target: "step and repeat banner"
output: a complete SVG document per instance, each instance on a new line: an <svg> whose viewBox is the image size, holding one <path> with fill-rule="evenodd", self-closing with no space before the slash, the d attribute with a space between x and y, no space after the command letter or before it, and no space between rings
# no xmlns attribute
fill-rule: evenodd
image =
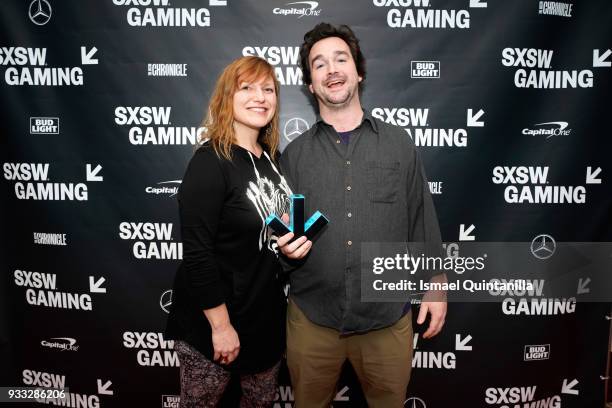
<svg viewBox="0 0 612 408"><path fill-rule="evenodd" d="M0 343L3 386L68 387L67 399L42 399L17 406L58 405L72 407L179 407L179 363L171 342L162 335L172 298L171 285L182 251L176 194L193 149L214 83L222 68L240 55L258 55L274 65L281 87L282 149L315 122L314 102L302 83L298 51L304 34L320 21L349 24L360 38L368 72L362 97L364 107L378 119L401 128L421 150L448 252L459 242L526 242L543 243L612 241L611 151L612 5L609 1L382 0L287 1L281 0L7 0L0 3L0 121L2 128L2 266ZM603 407L611 312L609 303L580 303L580 294L589 290L589 280L582 281L575 297L546 298L543 281L534 280L536 289L529 293L500 292L498 303L450 303L445 329L434 339L421 339L422 326L415 331L413 372L405 408L469 407ZM353 371L345 368L333 406L360 407L367 406ZM284 367L275 407L293 407L292 390ZM233 382L222 405L236 406L240 390Z"/></svg>

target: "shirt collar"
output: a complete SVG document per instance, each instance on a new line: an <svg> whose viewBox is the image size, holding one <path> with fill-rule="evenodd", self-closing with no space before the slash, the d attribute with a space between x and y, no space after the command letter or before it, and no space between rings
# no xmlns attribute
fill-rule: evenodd
<svg viewBox="0 0 612 408"><path fill-rule="evenodd" d="M369 122L371 129L376 133L378 133L378 126L376 122L369 112L369 111L362 108L363 114L362 122L361 122L357 128L361 127L365 121ZM332 126L327 123L326 123L320 115L320 113L316 113L316 118L315 125L318 126L322 125L331 127Z"/></svg>

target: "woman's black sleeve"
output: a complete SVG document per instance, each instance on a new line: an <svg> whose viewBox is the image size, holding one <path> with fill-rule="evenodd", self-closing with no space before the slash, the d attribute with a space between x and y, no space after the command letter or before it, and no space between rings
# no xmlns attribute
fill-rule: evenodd
<svg viewBox="0 0 612 408"><path fill-rule="evenodd" d="M192 157L182 181L179 193L179 207L183 248L183 265L186 275L188 293L201 310L208 309L221 305L225 302L223 288L214 255L215 241L226 193L226 184L219 160L213 152L200 149Z"/></svg>

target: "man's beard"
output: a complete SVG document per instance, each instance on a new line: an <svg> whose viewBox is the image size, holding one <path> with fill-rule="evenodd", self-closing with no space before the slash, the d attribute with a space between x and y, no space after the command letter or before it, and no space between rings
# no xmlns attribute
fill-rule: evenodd
<svg viewBox="0 0 612 408"><path fill-rule="evenodd" d="M327 107L331 109L340 109L348 105L354 96L356 89L348 88L343 95L336 95L332 96L326 93L315 93L316 98Z"/></svg>

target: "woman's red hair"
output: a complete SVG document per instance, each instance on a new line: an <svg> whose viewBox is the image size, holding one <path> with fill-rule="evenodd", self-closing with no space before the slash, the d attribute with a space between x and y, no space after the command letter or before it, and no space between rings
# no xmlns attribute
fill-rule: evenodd
<svg viewBox="0 0 612 408"><path fill-rule="evenodd" d="M208 139L218 156L231 160L231 147L236 141L233 125L234 118L233 111L233 98L241 82L253 83L263 78L269 78L273 79L277 102L275 112L270 122L260 130L258 141L266 146L272 159L276 157L280 141L279 130L279 94L280 86L275 74L274 69L266 60L252 56L247 56L236 59L226 67L218 79L208 107L208 112L202 125L205 129L201 136L201 140Z"/></svg>

